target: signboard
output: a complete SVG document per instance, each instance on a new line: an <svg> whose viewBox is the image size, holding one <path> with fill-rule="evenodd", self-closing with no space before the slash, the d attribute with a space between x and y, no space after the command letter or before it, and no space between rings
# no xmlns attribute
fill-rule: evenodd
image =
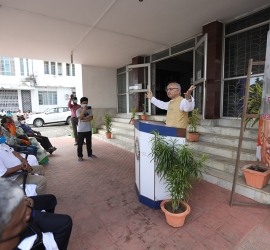
<svg viewBox="0 0 270 250"><path fill-rule="evenodd" d="M269 167L270 167L270 31L268 31L267 37L266 58L265 60L264 79L262 96L261 109L258 132L257 145L257 149L256 156L259 161L261 161Z"/></svg>

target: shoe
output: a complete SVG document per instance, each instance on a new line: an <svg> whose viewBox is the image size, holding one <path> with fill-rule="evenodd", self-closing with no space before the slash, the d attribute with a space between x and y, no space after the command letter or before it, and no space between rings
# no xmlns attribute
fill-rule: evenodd
<svg viewBox="0 0 270 250"><path fill-rule="evenodd" d="M74 145L76 145L74 146L78 145L77 141Z"/></svg>
<svg viewBox="0 0 270 250"><path fill-rule="evenodd" d="M87 156L90 158L97 158L97 156L92 154L93 155Z"/></svg>
<svg viewBox="0 0 270 250"><path fill-rule="evenodd" d="M51 147L47 149L48 152L52 152L58 149L54 147Z"/></svg>
<svg viewBox="0 0 270 250"><path fill-rule="evenodd" d="M78 157L78 161L81 162L83 161L83 158L82 157Z"/></svg>

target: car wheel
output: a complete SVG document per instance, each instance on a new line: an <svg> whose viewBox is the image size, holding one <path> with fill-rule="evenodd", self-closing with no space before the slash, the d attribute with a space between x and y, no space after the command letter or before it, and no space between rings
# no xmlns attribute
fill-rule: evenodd
<svg viewBox="0 0 270 250"><path fill-rule="evenodd" d="M42 127L44 123L44 121L43 120L38 118L39 119L35 119L33 123L35 127Z"/></svg>
<svg viewBox="0 0 270 250"><path fill-rule="evenodd" d="M68 125L71 124L71 117L69 116L66 121L67 126Z"/></svg>

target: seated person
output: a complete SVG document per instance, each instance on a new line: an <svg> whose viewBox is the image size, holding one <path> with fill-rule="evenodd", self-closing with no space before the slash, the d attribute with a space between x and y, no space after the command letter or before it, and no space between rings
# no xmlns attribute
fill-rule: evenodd
<svg viewBox="0 0 270 250"><path fill-rule="evenodd" d="M21 127L16 127L16 134L17 138L22 139L24 139L30 141L31 145L38 147L37 148L37 152L36 157L38 161L39 165L47 164L49 162L49 158L48 158L46 150L42 148L38 141L37 141L35 137L29 137L26 135Z"/></svg>
<svg viewBox="0 0 270 250"><path fill-rule="evenodd" d="M12 113L9 109L6 114L6 116L11 117L14 115Z"/></svg>
<svg viewBox="0 0 270 250"><path fill-rule="evenodd" d="M44 170L43 166L35 166L31 167L28 161L33 162L33 156L29 156L29 159L27 160L17 152L4 143L6 138L2 136L0 130L0 177L5 177L10 174L21 170L25 170L29 173L26 180L26 184L36 184L36 194L46 194L46 178L42 175L44 175ZM23 184L23 177L22 175L7 177L14 181L14 180L19 184ZM37 173L39 175L33 175Z"/></svg>
<svg viewBox="0 0 270 250"><path fill-rule="evenodd" d="M37 140L46 151L51 152L55 151L56 149L56 148L52 146L51 142L49 141L48 137L42 136L40 132L32 130L32 129L26 122L25 117L21 116L18 119L19 124L18 127L22 128L25 133L28 137L35 137Z"/></svg>
<svg viewBox="0 0 270 250"><path fill-rule="evenodd" d="M24 197L24 194L21 188L13 182L0 178L0 226L0 249L10 250L17 249L17 245L25 238L29 227L29 221L32 214L32 210L27 206L27 202Z"/></svg>
<svg viewBox="0 0 270 250"><path fill-rule="evenodd" d="M11 146L19 147L22 146L27 146L27 150L30 155L36 155L37 153L37 147L30 145L30 142L26 140L16 138L16 128L12 118L8 117L4 117L1 121L1 125L2 125L0 129L1 129L6 139L6 143ZM23 149L18 149L21 151L23 151Z"/></svg>
<svg viewBox="0 0 270 250"><path fill-rule="evenodd" d="M66 250L68 245L69 240L72 228L72 218L68 215L58 214L54 214L55 206L56 208L57 201L55 196L50 194L46 194L48 195L43 195L33 196L26 198L28 205L32 207L35 211L35 215L33 219L35 223L43 233L48 232L52 232L57 245L60 250ZM40 212L44 210L47 212Z"/></svg>
<svg viewBox="0 0 270 250"><path fill-rule="evenodd" d="M6 112L2 109L0 113L0 118L4 118L2 117L6 116Z"/></svg>
<svg viewBox="0 0 270 250"><path fill-rule="evenodd" d="M59 250L66 250L67 248L72 228L72 221L71 216L59 214L54 214L55 207L57 203L55 196L51 195L43 195L26 198L21 189L14 183L0 178L0 190L2 191L0 194L0 204L4 204L0 208L0 249L11 250L16 248L22 239L32 234L32 231L28 229L30 219L33 214L32 220L39 228L43 233L48 232L52 232ZM47 212L41 212L41 210L45 210Z"/></svg>
<svg viewBox="0 0 270 250"><path fill-rule="evenodd" d="M20 118L18 117L25 115L21 112L20 108L17 113L17 118Z"/></svg>

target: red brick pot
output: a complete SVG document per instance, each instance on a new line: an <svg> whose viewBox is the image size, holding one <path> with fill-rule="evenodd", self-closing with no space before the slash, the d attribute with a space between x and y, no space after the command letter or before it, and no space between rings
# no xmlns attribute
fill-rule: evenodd
<svg viewBox="0 0 270 250"><path fill-rule="evenodd" d="M193 142L197 142L199 139L199 137L200 133L190 133L189 131L188 136L189 141Z"/></svg>
<svg viewBox="0 0 270 250"><path fill-rule="evenodd" d="M111 133L106 132L105 134L107 139L111 139Z"/></svg>
<svg viewBox="0 0 270 250"><path fill-rule="evenodd" d="M265 172L261 172L250 169L249 168L254 164L249 164L242 167L242 172L243 170L246 181L247 185L251 186L255 188L262 189L267 183L269 179L270 175L270 169L266 167L258 166L266 170Z"/></svg>
<svg viewBox="0 0 270 250"><path fill-rule="evenodd" d="M147 120L147 115L141 115L141 119L143 120Z"/></svg>
<svg viewBox="0 0 270 250"><path fill-rule="evenodd" d="M170 201L171 200L163 200L160 205L161 209L164 213L166 218L166 221L170 226L175 227L180 227L184 225L185 220L186 216L190 213L190 206L185 202L183 201L180 203L186 207L186 211L182 213L176 214L170 212L166 210L164 206L165 204L166 203Z"/></svg>

